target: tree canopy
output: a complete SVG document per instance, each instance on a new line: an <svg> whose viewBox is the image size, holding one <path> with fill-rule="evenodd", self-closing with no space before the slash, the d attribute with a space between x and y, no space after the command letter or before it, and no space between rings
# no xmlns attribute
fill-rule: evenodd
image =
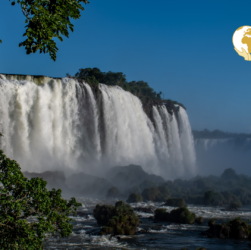
<svg viewBox="0 0 251 250"><path fill-rule="evenodd" d="M26 30L23 35L27 39L19 44L19 47L24 46L27 54L36 53L39 49L40 53L49 53L51 59L56 60L56 54L58 50L54 38L57 38L61 41L63 41L62 35L63 36L69 37L69 28L73 33L73 25L70 19L80 19L81 13L84 9L81 3L87 4L89 0L10 0L12 5L19 4L21 8L22 12L25 16Z"/></svg>
<svg viewBox="0 0 251 250"><path fill-rule="evenodd" d="M149 86L147 82L141 81L134 81L128 82L124 73L120 72L101 72L100 69L96 68L84 68L86 69L81 69L74 75L78 78L82 79L91 84L95 84L102 83L108 85L117 85L124 89L134 94L140 98L141 99L149 101L147 100L153 99L156 101L161 100L161 92L157 93Z"/></svg>
<svg viewBox="0 0 251 250"><path fill-rule="evenodd" d="M51 191L47 191L46 186L46 182L41 178L33 178L29 180L24 176L17 162L6 157L0 149L0 236L0 249L42 249L44 237L51 235L66 237L70 235L73 227L70 223L71 220L68 216L76 211L77 207L82 204L76 202L75 198L71 198L71 200L67 201L61 198L61 190L52 189Z"/></svg>

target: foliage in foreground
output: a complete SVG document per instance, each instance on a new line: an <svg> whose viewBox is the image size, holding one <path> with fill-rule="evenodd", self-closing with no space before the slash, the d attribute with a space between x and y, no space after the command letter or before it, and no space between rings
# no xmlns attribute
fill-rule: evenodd
<svg viewBox="0 0 251 250"><path fill-rule="evenodd" d="M109 205L96 205L96 206L93 213L99 225L103 226L100 232L101 235L107 234L124 235L131 235L135 234L137 227L139 223L139 219L134 212L134 211L130 206L126 204L122 201L117 201L119 202L116 202L115 206Z"/></svg>
<svg viewBox="0 0 251 250"><path fill-rule="evenodd" d="M46 181L40 178L33 178L29 180L24 176L17 162L6 157L0 149L0 236L0 249L42 249L43 241L46 236L55 235L55 236L68 237L72 232L73 226L69 223L71 220L68 216L75 213L77 208L81 204L76 202L75 198L73 198L68 202L61 198L61 190L52 189L52 191L47 191L46 186Z"/></svg>
<svg viewBox="0 0 251 250"><path fill-rule="evenodd" d="M26 30L23 36L27 36L26 40L20 43L18 47L24 46L27 54L34 53L39 50L41 54L42 53L49 53L51 59L56 60L56 53L58 49L55 42L52 38L57 38L61 41L63 41L62 36L68 37L69 33L68 29L73 30L73 25L70 19L79 19L81 15L80 11L84 9L81 3L87 4L89 0L52 0L54 1L46 0L11 0L11 4L15 5L16 1L20 5L22 12L26 18L25 22L27 25L25 26Z"/></svg>

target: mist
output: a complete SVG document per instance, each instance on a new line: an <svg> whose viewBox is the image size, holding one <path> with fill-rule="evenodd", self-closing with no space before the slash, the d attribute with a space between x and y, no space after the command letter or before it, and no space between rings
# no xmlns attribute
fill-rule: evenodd
<svg viewBox="0 0 251 250"><path fill-rule="evenodd" d="M195 145L196 155L198 174L205 176L208 175L215 175L219 176L225 169L230 168L234 169L238 174L243 174L251 176L251 141L250 134L225 133L220 131L219 130L218 134L211 132L210 134L209 130L205 135L204 131L199 132L199 135L197 130L194 134Z"/></svg>

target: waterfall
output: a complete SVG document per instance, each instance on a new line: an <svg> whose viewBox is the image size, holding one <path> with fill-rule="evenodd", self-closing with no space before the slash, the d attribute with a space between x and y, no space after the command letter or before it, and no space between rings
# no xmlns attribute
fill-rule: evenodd
<svg viewBox="0 0 251 250"><path fill-rule="evenodd" d="M76 80L67 78L59 79L52 79L42 84L36 84L31 80L8 80L1 76L0 81L0 132L5 136L0 139L0 147L8 157L15 159L20 163L23 171L38 172L59 169L69 172L76 171L82 171L86 173L103 172L109 168L118 165L139 164L148 172L161 175L167 178L179 177L195 172L195 157L193 139L187 113L181 106L177 116L169 114L165 106L153 106L152 115L152 121L145 113L141 102L137 97L117 86L110 86L99 84L98 93L94 94L92 89L87 83L80 83Z"/></svg>
<svg viewBox="0 0 251 250"><path fill-rule="evenodd" d="M212 174L217 175L221 175L226 168L231 168L235 169L237 173L241 173L251 175L251 170L250 166L251 158L251 138L236 138L214 139L205 139L201 138L199 139L195 139L195 147L197 159L197 164L200 168L199 169L199 174L208 175Z"/></svg>
<svg viewBox="0 0 251 250"><path fill-rule="evenodd" d="M187 167L190 172L191 170L194 175L195 173L196 168L195 170L196 159L194 146L194 142L188 117L186 112L181 106L180 109L178 116L179 116L180 124L180 139L183 157L184 157L185 167Z"/></svg>

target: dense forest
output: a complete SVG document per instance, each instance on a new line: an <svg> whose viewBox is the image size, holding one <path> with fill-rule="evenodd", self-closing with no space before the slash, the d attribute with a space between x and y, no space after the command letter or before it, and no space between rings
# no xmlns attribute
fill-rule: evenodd
<svg viewBox="0 0 251 250"><path fill-rule="evenodd" d="M176 104L185 108L183 104L177 102L169 99L164 99L161 91L157 93L154 89L149 86L147 82L143 81L127 81L125 73L119 72L102 72L97 68L87 68L83 69L81 68L75 75L76 78L83 80L95 88L100 83L113 86L116 85L120 87L125 90L130 92L136 96L141 100L144 109L147 114L151 114L152 105L166 105L169 112L175 111L179 109L174 105Z"/></svg>
<svg viewBox="0 0 251 250"><path fill-rule="evenodd" d="M169 198L182 199L188 204L219 206L229 206L233 203L238 204L239 207L243 205L251 205L251 177L244 175L237 175L234 169L229 168L224 171L220 177L211 175L206 177L198 176L190 180L175 179L174 181L165 181L160 184L150 180L142 182L139 186L135 187L132 193L139 193L145 201L149 200L162 202ZM121 179L119 183L123 183Z"/></svg>
<svg viewBox="0 0 251 250"><path fill-rule="evenodd" d="M219 139L236 138L251 138L251 134L239 133L234 133L224 132L219 130L215 130L211 131L207 129L205 129L201 131L195 130L192 131L195 139Z"/></svg>

